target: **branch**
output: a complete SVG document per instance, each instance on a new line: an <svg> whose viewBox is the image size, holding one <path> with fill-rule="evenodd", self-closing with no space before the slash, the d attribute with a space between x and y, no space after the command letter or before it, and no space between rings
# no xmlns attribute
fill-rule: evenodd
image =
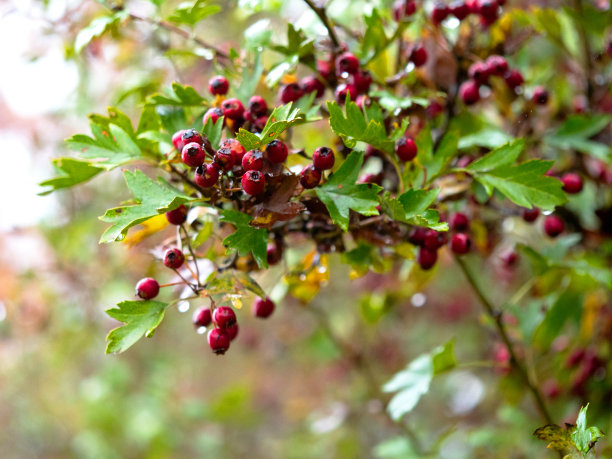
<svg viewBox="0 0 612 459"><path fill-rule="evenodd" d="M586 31L582 22L584 15L582 0L573 0L573 5L579 17L576 19L576 23L585 60L584 65L586 89L587 102L590 108L594 91L592 74L593 74L592 62L591 58L592 54L590 45Z"/></svg>
<svg viewBox="0 0 612 459"><path fill-rule="evenodd" d="M312 10L319 18L327 30L335 49L340 47L340 43L336 35L332 25L330 23L324 7L316 6L312 0L303 0Z"/></svg>

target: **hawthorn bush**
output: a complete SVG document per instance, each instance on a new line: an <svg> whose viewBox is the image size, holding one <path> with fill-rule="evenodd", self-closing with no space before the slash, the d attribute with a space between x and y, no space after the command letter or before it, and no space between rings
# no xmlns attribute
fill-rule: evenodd
<svg viewBox="0 0 612 459"><path fill-rule="evenodd" d="M608 372L612 326L611 289L612 156L610 151L612 100L612 15L609 4L576 0L551 6L499 0L415 1L192 1L180 3L152 0L147 14L141 14L138 2L99 2L104 8L75 36L74 54L95 53L102 42L150 40L147 51L171 60L184 56L180 82L154 79L126 90L107 114L89 115L91 134L74 134L66 144L76 155L53 160L59 175L42 183L46 193L81 184L121 167L130 196L99 218L108 225L99 242L129 241L134 246L155 238L150 252L160 267L146 274L118 305L105 312L123 324L108 333L106 353L122 353L176 316L171 311L194 307L193 323L183 320L184 330L203 334L216 365L232 365L221 356L249 343L241 343L241 323L246 313L271 322L288 301L305 305L291 314L313 314L341 357L368 381L369 397L383 404L393 431L400 432L358 457L439 457L453 423L426 430L405 421L439 376L463 368L483 366L496 372L501 397L524 410L523 443L533 434L562 457L592 457L602 432L586 423L587 405L597 421L608 422L612 383ZM368 291L352 310L373 325L388 316L392 320L378 327L376 342L389 353L397 343L386 333L405 308L424 305L426 286L454 268L459 286L445 303L478 303L482 313L462 310L489 340L486 360L458 360L454 347L468 336L448 336L432 350L424 349L400 371L381 374L372 352L340 335L325 316L335 302L320 309L308 305L317 295L325 300L325 284L350 275L350 291ZM208 28L213 22L241 21L240 35L220 39ZM430 332L455 313L447 308L433 314ZM487 453L444 453L442 457L489 457L497 452L493 443ZM412 334L410 323L401 322L400 334Z"/></svg>

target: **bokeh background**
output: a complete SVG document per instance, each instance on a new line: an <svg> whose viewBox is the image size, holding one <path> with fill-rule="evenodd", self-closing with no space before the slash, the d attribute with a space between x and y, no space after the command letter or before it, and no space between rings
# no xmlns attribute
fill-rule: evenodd
<svg viewBox="0 0 612 459"><path fill-rule="evenodd" d="M426 445L440 439L439 458L544 457L546 451L530 433L538 424L534 408L516 380L504 378L503 355L463 277L445 253L435 274L415 279L406 265L387 276L371 273L357 279L335 254L329 257L328 272L319 279L321 290L308 307L287 296L269 321L252 320L246 306L239 314L241 334L225 357L214 356L190 322L195 303L186 311L171 310L153 338L141 341L123 355L104 355L106 333L117 325L103 311L133 294L134 283L144 275L169 276L153 262L149 251L159 240L154 237L138 246L97 244L105 225L96 218L128 195L119 170L72 190L39 196L39 182L54 175L49 159L67 153L62 140L78 132L88 132L87 113L103 113L111 104L136 117L138 104L161 82L182 81L204 93L206 81L215 71L210 61L186 52L170 52L184 40L143 23L126 27L117 39L95 40L82 54L74 54L74 37L103 8L95 1L47 0L0 1L0 280L0 456L4 458L158 458L177 457L256 458L311 458L410 457L402 431L385 416L378 388L416 356L454 338L460 368L438 379L407 421ZM321 26L300 1L262 1L222 2L223 12L197 29L199 35L211 42L239 47L242 30L261 19L269 19L271 28L282 38L286 21L319 33ZM529 272L524 265L511 274L500 274L495 252L482 262L480 275L496 300L508 298ZM314 126L296 128L294 140L310 147L333 141L328 131ZM582 400L571 396L551 400L556 418L573 422ZM536 237L517 219L508 218L499 251L517 239ZM321 316L338 338L363 354L369 363L365 369L347 357L321 325ZM334 1L329 14L348 25L363 2ZM283 296L280 268L256 276L265 289ZM151 2L134 0L129 7L145 17L154 12ZM609 416L604 408L597 419L605 432ZM259 3L274 14L252 7Z"/></svg>

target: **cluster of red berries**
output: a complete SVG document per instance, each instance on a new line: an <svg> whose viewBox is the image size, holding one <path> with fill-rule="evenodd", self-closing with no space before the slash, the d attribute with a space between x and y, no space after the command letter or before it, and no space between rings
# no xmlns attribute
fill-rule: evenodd
<svg viewBox="0 0 612 459"><path fill-rule="evenodd" d="M328 170L333 168L335 161L334 151L327 147L318 147L314 152L312 156L312 163L304 167L300 173L300 183L304 189L311 189L316 187L321 181L323 171Z"/></svg>
<svg viewBox="0 0 612 459"><path fill-rule="evenodd" d="M448 5L438 0L434 5L431 15L432 22L437 25L441 23L450 16L454 16L457 20L462 21L471 14L479 16L481 24L486 27L492 25L499 17L501 11L501 7L505 4L505 0L472 0L462 1L455 1Z"/></svg>
<svg viewBox="0 0 612 459"><path fill-rule="evenodd" d="M524 80L521 73L515 69L510 69L506 60L503 56L496 55L492 55L484 61L477 62L471 65L468 70L468 74L470 79L462 83L459 89L459 96L465 105L472 105L480 100L480 87L488 85L491 77L498 77L503 78L509 88L515 90L523 84Z"/></svg>
<svg viewBox="0 0 612 459"><path fill-rule="evenodd" d="M373 82L373 77L369 71L361 68L359 60L354 54L345 51L337 56L333 60L331 57L325 60L317 60L316 67L321 79L333 86L335 85L335 99L340 104L344 104L347 96L352 100L356 102L358 106L362 107L365 101L365 96L368 92ZM301 81L313 79L315 77L307 77ZM322 95L323 87L318 94Z"/></svg>

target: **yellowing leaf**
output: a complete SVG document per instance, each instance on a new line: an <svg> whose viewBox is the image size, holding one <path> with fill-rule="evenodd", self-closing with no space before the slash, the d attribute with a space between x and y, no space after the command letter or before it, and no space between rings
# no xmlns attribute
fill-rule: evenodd
<svg viewBox="0 0 612 459"><path fill-rule="evenodd" d="M288 289L290 294L305 304L309 303L318 293L320 289L329 279L328 259L326 255L321 255L317 265L313 265L315 251L309 253L295 269L284 277L284 281L288 284Z"/></svg>
<svg viewBox="0 0 612 459"><path fill-rule="evenodd" d="M128 235L122 242L129 247L132 247L138 244L150 236L162 230L168 226L168 221L164 214L161 214L141 223L142 228Z"/></svg>

